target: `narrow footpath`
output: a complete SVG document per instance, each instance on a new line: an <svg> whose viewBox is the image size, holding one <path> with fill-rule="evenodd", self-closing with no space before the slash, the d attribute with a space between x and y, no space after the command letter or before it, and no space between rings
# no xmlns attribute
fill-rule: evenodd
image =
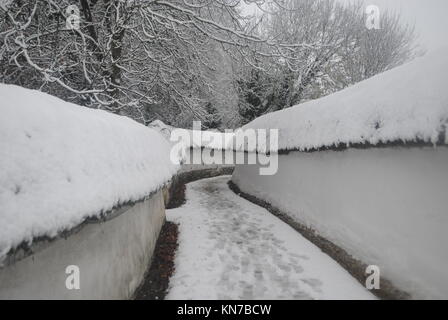
<svg viewBox="0 0 448 320"><path fill-rule="evenodd" d="M373 295L354 279L351 275L317 247L303 237L299 233L264 209L234 194L227 185L230 175L188 183L186 193L186 203L179 208L167 210L167 219L179 225L179 245L175 260L175 271L170 280L167 299L376 299Z"/></svg>

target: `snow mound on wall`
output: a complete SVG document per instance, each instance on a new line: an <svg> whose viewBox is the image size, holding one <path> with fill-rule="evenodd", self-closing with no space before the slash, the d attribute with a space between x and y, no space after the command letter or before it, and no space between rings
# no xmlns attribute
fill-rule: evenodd
<svg viewBox="0 0 448 320"><path fill-rule="evenodd" d="M24 241L30 242L36 237L45 236L54 237L61 231L73 228L89 217L96 217L121 204L140 200L162 186L176 173L177 169L170 161L170 145L159 133L125 117L115 115L104 111L90 109L65 102L55 97L36 91L10 85L0 84L0 261L8 251Z"/></svg>
<svg viewBox="0 0 448 320"><path fill-rule="evenodd" d="M448 143L448 136L445 129L448 121L448 94L447 83L448 61L448 49L442 49L402 66L381 74L334 94L260 117L243 127L243 129L279 129L279 150L296 149L303 151L327 147L360 143L369 143L375 145L379 143L423 141L429 143Z"/></svg>

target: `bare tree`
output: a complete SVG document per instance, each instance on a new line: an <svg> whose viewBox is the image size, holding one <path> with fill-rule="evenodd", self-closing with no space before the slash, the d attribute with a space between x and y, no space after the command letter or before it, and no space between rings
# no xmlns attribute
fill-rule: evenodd
<svg viewBox="0 0 448 320"><path fill-rule="evenodd" d="M360 3L345 7L335 0L261 0L256 2L263 15L258 20L241 14L242 5L254 1L234 0L7 0L0 8L0 81L42 90L76 103L128 115L147 124L157 116L178 125L194 119L210 120L210 110L224 109L230 94L239 93L240 105L244 105L251 117L296 104L301 101L330 93L400 64L413 56L413 28L401 25L399 15L382 12L382 30L366 30L364 23L363 8ZM67 28L72 13L68 8L74 4L79 8L80 28ZM226 111L225 120L236 125L238 120ZM223 63L232 70L227 73L223 69Z"/></svg>
<svg viewBox="0 0 448 320"><path fill-rule="evenodd" d="M385 11L381 12L381 29L367 29L366 24L365 8L362 2L347 4L334 0L284 0L281 7L275 7L263 22L258 30L283 43L304 43L313 44L313 47L300 46L290 49L290 59L266 59L261 62L269 72L254 72L252 68L242 74L242 82L240 114L248 121L265 113L288 107L310 99L315 99L339 90L406 62L415 55L414 29L410 26L402 23L398 14ZM319 46L319 50L312 49Z"/></svg>
<svg viewBox="0 0 448 320"><path fill-rule="evenodd" d="M3 18L0 23L1 81L40 89L87 106L104 108L113 112L130 114L135 118L147 122L145 108L162 102L168 96L180 109L200 118L205 116L203 97L211 94L213 88L209 75L220 61L213 61L209 51L218 45L231 56L251 64L250 57L254 55L275 57L287 60L293 58L291 48L302 46L316 50L319 48L304 43L283 44L275 39L252 35L250 25L240 13L241 0L224 1L220 0L172 0L168 1L150 0L13 0L0 8ZM65 28L71 13L66 10L71 4L79 7L80 23L79 28ZM263 5L265 1L259 1L259 6Z"/></svg>
<svg viewBox="0 0 448 320"><path fill-rule="evenodd" d="M344 43L339 53L340 57L340 61L346 77L344 85L349 85L366 79L400 65L412 59L418 53L416 41L415 28L411 25L402 22L399 13L383 10L380 17L381 25L380 29L369 29L365 27L365 16L356 14L359 10L359 6L349 8L354 14L352 18L352 32L354 36L350 40L351 42Z"/></svg>

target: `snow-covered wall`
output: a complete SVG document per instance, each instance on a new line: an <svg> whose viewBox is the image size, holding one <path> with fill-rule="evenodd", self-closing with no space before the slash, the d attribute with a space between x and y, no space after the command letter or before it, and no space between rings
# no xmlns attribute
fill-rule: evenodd
<svg viewBox="0 0 448 320"><path fill-rule="evenodd" d="M199 127L193 130L174 127L166 124L159 120L155 120L149 124L148 127L159 132L169 141L174 144L181 142L185 148L203 148L216 149L220 150L229 148L233 149L228 145L232 143L234 136L234 132L224 132L205 130L201 130L200 122L193 123L193 128L196 124Z"/></svg>
<svg viewBox="0 0 448 320"><path fill-rule="evenodd" d="M337 146L342 147L359 144L370 145L386 144L394 142L407 143L419 141L430 144L448 144L448 92L447 87L448 47L416 59L406 64L373 77L333 94L292 107L264 115L247 124L243 129L278 129L278 149L307 151L320 150ZM257 150L263 150L264 144L259 142ZM267 151L271 144L266 143Z"/></svg>
<svg viewBox="0 0 448 320"><path fill-rule="evenodd" d="M187 148L185 151L185 157L186 163L182 164L179 173L186 172L196 171L201 170L218 170L224 168L233 168L235 160L235 152L231 151L226 151L232 154L232 161L228 161L226 165L225 150L216 150L208 148Z"/></svg>
<svg viewBox="0 0 448 320"><path fill-rule="evenodd" d="M225 133L214 131L209 131L191 130L176 128L166 124L159 120L155 120L148 125L150 128L155 130L165 137L172 147L172 157L182 163L179 170L179 174L209 171L213 171L218 172L223 170L227 172L234 167L235 159L235 152L232 151L231 144L234 137L234 133ZM231 160L226 160L226 151L229 156Z"/></svg>
<svg viewBox="0 0 448 320"><path fill-rule="evenodd" d="M22 244L29 244L38 237L52 237L77 226L87 219L107 216L109 211L122 205L140 200L164 186L179 169L170 160L170 145L159 133L128 118L116 115L100 110L95 110L68 103L44 93L15 86L0 84L0 249L0 264L7 253Z"/></svg>
<svg viewBox="0 0 448 320"><path fill-rule="evenodd" d="M380 266L382 275L390 280L399 288L417 297L448 298L448 234L445 230L448 226L448 94L446 83L448 64L448 49L442 49L378 75L334 94L260 117L243 127L243 129L272 129L278 139L279 160L277 173L272 176L261 176L257 165L237 165L232 180L243 192L267 201L303 225L310 227L366 264ZM269 150L270 142L257 144L257 151Z"/></svg>
<svg viewBox="0 0 448 320"><path fill-rule="evenodd" d="M0 299L124 299L131 298L135 290L142 280L151 258L160 229L164 222L165 216L165 209L162 191L158 191L148 199L137 203L131 207L120 209L119 215L112 219L106 221L86 224L78 231L65 238L59 238L47 244L40 244L36 242L31 248L35 253L10 264L0 269ZM71 274L66 274L66 268L72 265L79 267L79 290L69 290L66 286L67 279Z"/></svg>
<svg viewBox="0 0 448 320"><path fill-rule="evenodd" d="M446 247L448 240L448 148L444 146L438 148L428 147L417 148L397 147L362 149L350 149L343 151L325 151L308 153L294 152L279 155L279 171L273 176L260 176L257 165L236 165L232 180L242 191L270 203L300 223L312 228L319 234L341 247L356 258L369 265L379 265L382 276L392 281L394 285L418 298L448 298L448 251Z"/></svg>
<svg viewBox="0 0 448 320"><path fill-rule="evenodd" d="M170 159L170 145L161 134L128 118L71 104L44 93L15 86L0 84L0 298L56 298L60 299L91 298L129 298L140 282L147 268L158 236L165 217L164 191L179 168ZM80 290L68 290L65 285L66 267L72 265L78 266L80 270Z"/></svg>

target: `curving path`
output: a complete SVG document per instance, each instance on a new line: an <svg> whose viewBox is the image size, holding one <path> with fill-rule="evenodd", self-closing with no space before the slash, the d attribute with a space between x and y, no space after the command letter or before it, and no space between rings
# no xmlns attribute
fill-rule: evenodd
<svg viewBox="0 0 448 320"><path fill-rule="evenodd" d="M227 186L229 175L215 178L205 179L188 184L186 194L187 203L179 208L167 210L167 220L179 223L179 246L175 260L176 270L171 279L167 299L372 299L376 298L360 284L346 271L328 256L293 229L264 209L234 194Z"/></svg>

